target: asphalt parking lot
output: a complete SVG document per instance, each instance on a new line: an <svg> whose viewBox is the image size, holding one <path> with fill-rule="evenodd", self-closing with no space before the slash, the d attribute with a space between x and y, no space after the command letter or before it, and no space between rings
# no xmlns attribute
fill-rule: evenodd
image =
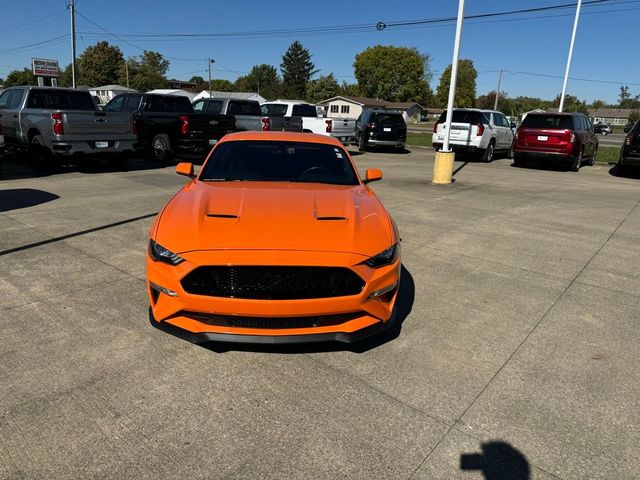
<svg viewBox="0 0 640 480"><path fill-rule="evenodd" d="M372 185L394 217L402 233L403 272L399 331L350 348L328 345L286 348L197 346L150 327L144 280L146 237L153 216L184 181L169 168L135 160L128 171L115 171L106 166L85 166L49 176L11 162L4 168L0 197L0 478L223 478L556 479L629 479L640 477L640 179L613 177L606 166L585 167L578 173L542 168L514 168L506 158L487 164L458 162L453 186L432 186L433 151L417 148L408 154L370 153L354 156L359 168L382 167L386 179Z"/></svg>

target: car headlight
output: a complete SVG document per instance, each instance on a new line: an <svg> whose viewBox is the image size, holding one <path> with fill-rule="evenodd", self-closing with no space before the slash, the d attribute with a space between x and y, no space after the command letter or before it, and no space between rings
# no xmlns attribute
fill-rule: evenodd
<svg viewBox="0 0 640 480"><path fill-rule="evenodd" d="M149 254L151 258L155 261L163 262L174 266L182 263L184 259L150 239L149 244Z"/></svg>
<svg viewBox="0 0 640 480"><path fill-rule="evenodd" d="M399 255L399 246L397 243L395 244L376 255L371 257L363 263L373 268L377 268L394 263L397 259Z"/></svg>

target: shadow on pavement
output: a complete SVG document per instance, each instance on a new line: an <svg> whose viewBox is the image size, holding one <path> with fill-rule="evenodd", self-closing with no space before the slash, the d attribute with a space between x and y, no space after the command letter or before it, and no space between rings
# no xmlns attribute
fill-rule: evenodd
<svg viewBox="0 0 640 480"><path fill-rule="evenodd" d="M640 167L621 166L617 164L608 170L610 175L618 177L636 179L640 179Z"/></svg>
<svg viewBox="0 0 640 480"><path fill-rule="evenodd" d="M58 195L48 192L40 190L27 188L0 190L0 212L3 212L25 208L49 202L58 199Z"/></svg>
<svg viewBox="0 0 640 480"><path fill-rule="evenodd" d="M526 457L519 451L506 442L500 441L491 441L481 445L482 453L466 453L461 455L460 460L460 469L464 471L476 471L481 472L486 480L528 480L531 478L530 473L530 467Z"/></svg>
<svg viewBox="0 0 640 480"><path fill-rule="evenodd" d="M356 353L363 353L378 347L393 340L399 336L402 328L402 324L412 310L415 296L415 286L413 278L409 271L402 265L400 286L396 303L396 318L394 324L389 328L380 333L353 344L333 342L279 345L249 344L211 342L196 344L202 347L217 353L225 353L231 351L238 351L257 352L277 354L296 354L338 351L350 351ZM151 325L164 332L185 340L189 341L189 334L185 335L180 331L168 324L159 324L153 320L150 309L149 317Z"/></svg>

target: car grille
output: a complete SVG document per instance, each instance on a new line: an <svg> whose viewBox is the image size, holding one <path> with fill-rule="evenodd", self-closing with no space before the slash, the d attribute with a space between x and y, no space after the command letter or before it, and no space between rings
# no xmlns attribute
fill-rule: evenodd
<svg viewBox="0 0 640 480"><path fill-rule="evenodd" d="M214 326L240 328L288 329L333 326L342 324L362 316L364 312L357 312L346 314L329 315L296 317L253 317L226 315L210 314L197 312L183 311L177 315L193 319L205 324Z"/></svg>
<svg viewBox="0 0 640 480"><path fill-rule="evenodd" d="M218 297L250 299L283 300L322 298L356 295L360 293L366 284L360 277L348 268L332 267L246 266L203 266L195 269L182 279L181 283L186 293Z"/></svg>

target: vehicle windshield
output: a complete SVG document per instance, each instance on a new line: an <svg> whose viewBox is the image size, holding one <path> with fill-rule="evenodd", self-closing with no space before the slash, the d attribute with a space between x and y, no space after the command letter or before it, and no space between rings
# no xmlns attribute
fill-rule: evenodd
<svg viewBox="0 0 640 480"><path fill-rule="evenodd" d="M524 119L521 126L524 128L545 129L556 129L569 130L573 128L572 117L567 115L560 115L528 114Z"/></svg>
<svg viewBox="0 0 640 480"><path fill-rule="evenodd" d="M41 89L32 89L29 93L27 104L27 108L36 108L58 110L66 109L67 110L74 110L95 111L96 107L92 97L87 91L53 90Z"/></svg>
<svg viewBox="0 0 640 480"><path fill-rule="evenodd" d="M284 141L270 141L231 141L222 143L217 146L203 167L199 179L203 181L260 181L318 183L341 185L357 185L359 181L347 154L342 148L327 144Z"/></svg>

